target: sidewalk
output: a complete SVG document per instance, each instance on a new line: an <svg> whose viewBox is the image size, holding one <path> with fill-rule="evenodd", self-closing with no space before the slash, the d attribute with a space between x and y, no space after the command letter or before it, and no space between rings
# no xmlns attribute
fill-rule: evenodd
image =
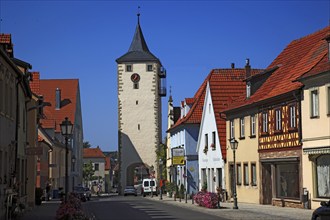
<svg viewBox="0 0 330 220"><path fill-rule="evenodd" d="M234 203L226 202L220 203L220 209L210 209L193 204L191 198L186 204L184 199L181 200L181 203L178 198L175 202L174 198L170 198L163 194L163 198L164 199L160 200L160 196L155 196L151 198L150 196L145 198L162 203L165 203L178 206L189 209L192 209L201 212L228 219L236 219L253 220L257 219L268 220L310 220L312 215L313 210L305 209L292 208L271 206L272 205L264 205L245 203L241 203L238 201L239 210L232 209Z"/></svg>
<svg viewBox="0 0 330 220"><path fill-rule="evenodd" d="M43 201L41 205L40 206L36 206L31 210L26 210L20 220L41 220L45 219L50 220L55 220L56 212L61 202L60 200L52 200L50 201Z"/></svg>

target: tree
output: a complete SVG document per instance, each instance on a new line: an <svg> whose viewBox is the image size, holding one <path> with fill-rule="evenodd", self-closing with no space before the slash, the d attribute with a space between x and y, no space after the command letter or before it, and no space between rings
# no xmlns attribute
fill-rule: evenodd
<svg viewBox="0 0 330 220"><path fill-rule="evenodd" d="M84 143L83 141L83 148L90 148L91 147L91 143L90 145L89 141L85 141Z"/></svg>
<svg viewBox="0 0 330 220"><path fill-rule="evenodd" d="M162 167L162 179L167 179L166 163L167 159L166 154L166 150L167 146L164 144L162 143L158 146L160 147L156 150L157 160L157 161ZM160 159L162 163L160 164Z"/></svg>
<svg viewBox="0 0 330 220"><path fill-rule="evenodd" d="M88 182L93 180L93 177L95 172L93 168L92 161L89 161L89 163L85 164L83 168L83 178L86 186L88 183Z"/></svg>

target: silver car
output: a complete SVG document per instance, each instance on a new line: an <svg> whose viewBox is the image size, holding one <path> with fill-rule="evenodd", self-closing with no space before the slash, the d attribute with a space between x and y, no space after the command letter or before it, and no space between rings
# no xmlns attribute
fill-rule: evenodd
<svg viewBox="0 0 330 220"><path fill-rule="evenodd" d="M131 195L137 196L137 191L135 187L133 186L126 186L126 188L124 190L124 196Z"/></svg>

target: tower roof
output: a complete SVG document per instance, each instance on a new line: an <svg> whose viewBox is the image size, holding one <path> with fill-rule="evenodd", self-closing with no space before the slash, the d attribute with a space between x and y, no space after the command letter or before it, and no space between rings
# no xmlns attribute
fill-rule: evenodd
<svg viewBox="0 0 330 220"><path fill-rule="evenodd" d="M147 45L143 35L139 20L139 13L138 15L138 24L137 24L134 36L128 51L127 53L120 57L116 60L117 63L130 62L137 62L150 61L154 61L159 62L159 59L150 52Z"/></svg>

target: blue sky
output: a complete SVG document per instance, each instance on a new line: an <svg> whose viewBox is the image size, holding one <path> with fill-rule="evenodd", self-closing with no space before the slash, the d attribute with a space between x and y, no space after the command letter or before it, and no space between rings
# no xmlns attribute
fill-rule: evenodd
<svg viewBox="0 0 330 220"><path fill-rule="evenodd" d="M249 57L252 68L266 68L291 41L314 32L329 25L330 4L328 0L296 1L133 1L12 1L0 0L0 14L1 20L0 33L11 33L16 57L32 64L34 71L39 71L42 79L79 78L82 103L84 139L94 146L99 145L102 150L117 150L117 72L115 59L127 52L133 36L137 22L137 9L140 5L140 21L144 36L151 52L159 58L167 71L167 87L171 86L175 106L186 97L192 97L209 72L214 68L229 68L232 62L239 68L245 66L245 59ZM167 123L166 117L168 96L163 99L163 134L165 134Z"/></svg>

